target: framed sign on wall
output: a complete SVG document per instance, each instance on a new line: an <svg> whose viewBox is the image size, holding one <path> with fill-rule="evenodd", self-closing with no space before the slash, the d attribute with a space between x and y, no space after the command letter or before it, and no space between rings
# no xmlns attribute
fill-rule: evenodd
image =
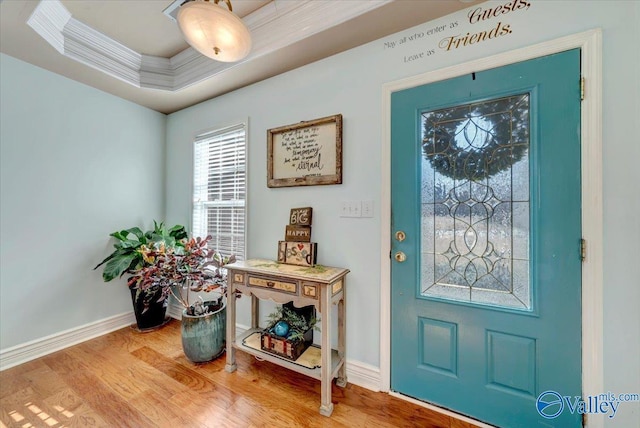
<svg viewBox="0 0 640 428"><path fill-rule="evenodd" d="M338 184L342 184L342 114L326 117L271 129L267 130L267 184L269 188L280 187Z"/></svg>

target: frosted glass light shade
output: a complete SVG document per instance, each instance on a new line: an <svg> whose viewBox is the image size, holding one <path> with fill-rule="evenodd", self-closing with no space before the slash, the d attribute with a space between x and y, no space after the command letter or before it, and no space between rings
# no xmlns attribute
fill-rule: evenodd
<svg viewBox="0 0 640 428"><path fill-rule="evenodd" d="M248 29L240 18L225 8L213 2L196 0L188 2L180 7L177 17L179 27L185 39L192 47L205 56L221 62L235 62L247 56L251 48L251 36Z"/></svg>

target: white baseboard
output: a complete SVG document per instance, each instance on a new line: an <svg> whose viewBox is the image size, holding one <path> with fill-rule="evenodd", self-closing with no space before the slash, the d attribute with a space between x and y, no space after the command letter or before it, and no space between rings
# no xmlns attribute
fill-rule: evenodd
<svg viewBox="0 0 640 428"><path fill-rule="evenodd" d="M348 359L346 364L347 381L351 383L375 392L380 392L380 368L355 360L350 360Z"/></svg>
<svg viewBox="0 0 640 428"><path fill-rule="evenodd" d="M118 315L94 322L77 328L71 329L49 336L12 347L0 351L0 371L4 370L63 349L94 338L130 325L136 321L133 312ZM380 391L380 368L355 360L347 360L347 378L348 382L376 392ZM182 309L179 305L170 304L167 309L167 314L174 319L181 319ZM236 328L237 335L244 333L250 327L237 323Z"/></svg>
<svg viewBox="0 0 640 428"><path fill-rule="evenodd" d="M170 302L167 308L167 315L177 320L181 320L183 308L182 306L177 304L171 303Z"/></svg>
<svg viewBox="0 0 640 428"><path fill-rule="evenodd" d="M0 350L0 371L4 370L77 344L94 338L130 325L135 322L135 316L132 312L117 315L81 326L28 342L5 349Z"/></svg>

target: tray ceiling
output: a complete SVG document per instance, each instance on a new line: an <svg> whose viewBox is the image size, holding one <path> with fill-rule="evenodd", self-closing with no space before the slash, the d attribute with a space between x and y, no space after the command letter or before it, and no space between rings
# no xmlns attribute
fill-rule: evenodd
<svg viewBox="0 0 640 428"><path fill-rule="evenodd" d="M42 2L7 0L0 2L0 51L22 60L163 113L169 113L393 33L448 14L469 6L468 1L450 0L357 0L350 1L320 0L232 0L234 12L241 16L252 32L253 46L251 54L243 61L233 64L220 63L201 56L184 42L176 23L162 12L174 2L170 0L47 0Z"/></svg>

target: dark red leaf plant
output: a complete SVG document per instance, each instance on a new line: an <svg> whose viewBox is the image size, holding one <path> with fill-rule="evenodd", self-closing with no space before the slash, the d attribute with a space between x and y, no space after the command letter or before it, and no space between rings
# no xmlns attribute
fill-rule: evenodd
<svg viewBox="0 0 640 428"><path fill-rule="evenodd" d="M152 262L136 272L129 280L129 286L137 288L139 293L152 294L159 288L163 291L158 301L163 301L172 295L186 310L188 315L201 315L220 308L227 289L225 264L236 262L235 256L225 257L208 247L211 235L203 239L199 237L191 239L185 243L184 248L166 249L161 250L152 248L146 250L145 260ZM195 297L193 293L217 291L219 295L213 304L207 307L203 306L203 301L199 296ZM194 303L190 302L195 299Z"/></svg>

